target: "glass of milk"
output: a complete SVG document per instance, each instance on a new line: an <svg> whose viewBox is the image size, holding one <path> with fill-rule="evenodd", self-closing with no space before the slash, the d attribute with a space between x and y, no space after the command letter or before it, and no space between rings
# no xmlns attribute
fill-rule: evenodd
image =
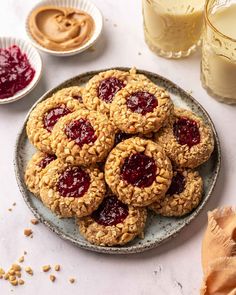
<svg viewBox="0 0 236 295"><path fill-rule="evenodd" d="M193 52L200 43L203 24L203 15L205 0L142 0L143 8L143 20L145 40L151 50L161 56L168 58L179 58L188 56L192 52Z"/></svg>
<svg viewBox="0 0 236 295"><path fill-rule="evenodd" d="M208 0L205 9L205 28L203 36L201 71L201 78L203 86L207 89L208 92L222 102L230 104L236 104L236 0Z"/></svg>

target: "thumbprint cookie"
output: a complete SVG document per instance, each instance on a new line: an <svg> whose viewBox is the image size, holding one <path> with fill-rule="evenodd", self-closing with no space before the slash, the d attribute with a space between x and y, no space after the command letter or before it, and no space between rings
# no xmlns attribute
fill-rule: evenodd
<svg viewBox="0 0 236 295"><path fill-rule="evenodd" d="M123 203L114 195L109 195L104 198L102 202L97 209L89 216L78 219L78 224L80 232L90 243L97 245L106 246L123 245L134 239L136 236L144 234L143 233L147 215L145 208L139 208L128 205Z"/></svg>

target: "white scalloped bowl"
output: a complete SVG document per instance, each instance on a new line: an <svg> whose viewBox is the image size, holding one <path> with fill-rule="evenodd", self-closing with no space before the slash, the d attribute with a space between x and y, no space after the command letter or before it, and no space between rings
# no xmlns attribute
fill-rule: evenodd
<svg viewBox="0 0 236 295"><path fill-rule="evenodd" d="M16 45L21 49L22 53L25 53L32 67L35 71L35 73L34 77L30 83L24 88L16 93L12 96L8 98L2 99L0 99L0 104L5 104L13 102L18 100L22 98L30 92L36 86L40 79L42 74L42 60L40 55L38 51L28 42L22 39L11 37L0 37L0 48L4 49L8 48L13 45Z"/></svg>
<svg viewBox="0 0 236 295"><path fill-rule="evenodd" d="M87 0L48 0L46 1L42 1L34 6L27 16L26 21L26 31L29 38L33 45L40 50L46 53L56 56L69 56L74 55L80 53L84 51L90 47L96 42L100 35L102 30L103 24L103 18L101 13L99 9L91 2ZM95 29L91 38L83 45L77 48L71 50L63 51L57 51L48 49L42 46L33 38L29 29L29 17L33 10L39 7L45 6L46 5L61 7L69 7L78 9L86 12L93 18L95 25Z"/></svg>

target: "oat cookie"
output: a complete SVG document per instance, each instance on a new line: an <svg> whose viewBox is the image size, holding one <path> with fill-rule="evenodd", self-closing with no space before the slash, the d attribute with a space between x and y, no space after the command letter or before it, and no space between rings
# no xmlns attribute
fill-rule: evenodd
<svg viewBox="0 0 236 295"><path fill-rule="evenodd" d="M168 156L174 163L176 165L180 167L194 168L200 165L209 159L214 149L214 141L212 131L210 127L204 123L202 119L198 117L193 113L187 110L175 108L173 117L169 120L168 124L164 127L157 133L156 132L155 141L163 147L166 152Z"/></svg>
<svg viewBox="0 0 236 295"><path fill-rule="evenodd" d="M111 103L113 99L115 94L121 89L127 85L127 83L142 80L148 80L148 78L140 74L136 74L136 70L132 69L128 72L118 70L110 70L103 72L101 72L90 79L85 88L84 98L84 102L87 108L91 110L96 110L102 113L109 115Z"/></svg>
<svg viewBox="0 0 236 295"><path fill-rule="evenodd" d="M112 195L108 195L103 201L100 205L97 210L93 212L91 216L85 217L78 220L78 224L80 232L90 243L97 245L106 246L123 245L134 239L137 236L143 234L143 230L145 225L147 214L145 208L136 208L132 206L127 205L118 200L116 196Z"/></svg>
<svg viewBox="0 0 236 295"><path fill-rule="evenodd" d="M62 217L70 217L74 216L81 217L89 215L97 208L104 198L105 192L105 184L104 175L97 167L93 166L89 167L75 166L64 163L57 159L45 168L40 183L40 195L43 202L51 211Z"/></svg>
<svg viewBox="0 0 236 295"><path fill-rule="evenodd" d="M121 130L126 133L134 134L139 132L144 134L157 131L161 128L170 115L173 109L173 104L168 93L163 89L150 82L145 81L141 81L136 83L130 83L116 94L111 104L110 113L111 118L113 118L114 124Z"/></svg>
<svg viewBox="0 0 236 295"><path fill-rule="evenodd" d="M39 184L41 177L41 172L45 169L48 164L56 159L56 156L37 151L33 156L29 162L28 162L25 173L25 182L27 187L35 196L39 197Z"/></svg>
<svg viewBox="0 0 236 295"><path fill-rule="evenodd" d="M113 192L122 202L136 206L146 206L155 201L158 201L166 192L171 182L172 176L172 166L170 161L161 147L150 140L142 139L138 137L133 137L120 143L110 152L105 165L105 178L107 183Z"/></svg>
<svg viewBox="0 0 236 295"><path fill-rule="evenodd" d="M84 110L79 110L62 118L55 126L52 133L52 147L58 158L65 162L80 165L89 165L89 164L103 161L113 146L115 136L113 124L108 120L107 116L97 113L99 112Z"/></svg>
<svg viewBox="0 0 236 295"><path fill-rule="evenodd" d="M163 199L150 205L149 208L156 212L158 214L165 216L172 216L179 217L190 213L193 209L197 207L200 202L202 198L203 188L203 182L201 177L198 172L188 169L178 169L174 171L172 182L171 185Z"/></svg>
<svg viewBox="0 0 236 295"><path fill-rule="evenodd" d="M53 154L51 146L51 133L57 121L64 116L77 110L78 110L85 106L77 99L74 99L70 96L59 95L61 94L59 92L65 91L63 89L56 93L56 94L42 102L37 105L31 113L28 120L26 128L27 134L30 142L40 150L47 153Z"/></svg>

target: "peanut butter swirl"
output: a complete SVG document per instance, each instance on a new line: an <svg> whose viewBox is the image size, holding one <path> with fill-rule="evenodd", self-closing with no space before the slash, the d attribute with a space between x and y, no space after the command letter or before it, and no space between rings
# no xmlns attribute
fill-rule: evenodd
<svg viewBox="0 0 236 295"><path fill-rule="evenodd" d="M56 51L66 51L74 49L80 47L88 41L91 37L94 31L94 27L95 27L93 18L85 12L74 8L65 7L47 6L42 6L34 10L29 17L29 27L32 37L42 46L48 49Z"/></svg>

